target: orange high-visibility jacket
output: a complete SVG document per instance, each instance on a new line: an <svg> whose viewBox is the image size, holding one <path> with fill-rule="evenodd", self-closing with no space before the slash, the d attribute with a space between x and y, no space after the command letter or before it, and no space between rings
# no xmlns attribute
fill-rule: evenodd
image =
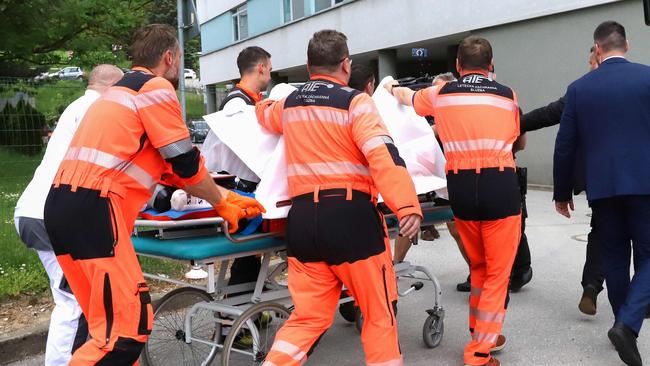
<svg viewBox="0 0 650 366"><path fill-rule="evenodd" d="M423 116L431 116L435 117L437 131L442 142L447 162L446 170L455 172L459 170L474 169L478 172L482 168L515 168L512 150L513 145L519 135L520 113L516 95L514 91L479 73L464 75L459 81L420 90L413 96L413 105L416 112Z"/></svg>
<svg viewBox="0 0 650 366"><path fill-rule="evenodd" d="M256 112L260 125L285 137L289 192L292 197L313 192L316 200L321 189L346 188L367 193L376 198L378 190L388 206L400 217L412 214L422 215L412 180L398 151L380 117L372 99L367 95L348 87L341 81L325 75L313 75L312 79L286 98L279 101L264 101L257 104Z"/></svg>
<svg viewBox="0 0 650 366"><path fill-rule="evenodd" d="M127 74L121 80L108 90L89 108L76 133L55 178L55 186L62 184L71 185L73 191L80 187L101 191L104 197L111 191L134 209L125 212L127 225L132 225L139 210L151 195L159 179L164 176L171 176L176 184L196 184L207 174L199 151L192 146L188 130L181 116L179 103L173 85L164 78L155 76L144 68L135 68Z"/></svg>

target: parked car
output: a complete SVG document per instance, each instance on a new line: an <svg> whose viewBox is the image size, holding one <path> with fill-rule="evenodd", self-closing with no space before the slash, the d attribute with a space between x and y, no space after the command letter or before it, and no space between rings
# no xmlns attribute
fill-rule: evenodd
<svg viewBox="0 0 650 366"><path fill-rule="evenodd" d="M187 79L196 79L197 77L197 75L195 71L191 69L185 69L184 72L184 78Z"/></svg>
<svg viewBox="0 0 650 366"><path fill-rule="evenodd" d="M189 131L191 136L192 142L197 143L203 143L210 129L206 121L202 120L194 120L189 122Z"/></svg>
<svg viewBox="0 0 650 366"><path fill-rule="evenodd" d="M58 72L58 76L60 79L65 80L81 80L84 75L83 70L79 67L67 67Z"/></svg>

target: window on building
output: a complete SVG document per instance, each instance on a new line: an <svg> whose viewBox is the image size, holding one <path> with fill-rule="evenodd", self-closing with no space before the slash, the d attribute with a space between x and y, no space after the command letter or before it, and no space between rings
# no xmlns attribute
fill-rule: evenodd
<svg viewBox="0 0 650 366"><path fill-rule="evenodd" d="M325 9L335 5L344 1L345 0L314 0L314 11L317 12Z"/></svg>
<svg viewBox="0 0 650 366"><path fill-rule="evenodd" d="M299 19L305 16L305 0L284 0L284 22L290 22Z"/></svg>
<svg viewBox="0 0 650 366"><path fill-rule="evenodd" d="M243 39L248 38L248 23L247 8L246 4L245 4L233 10L234 41L238 41Z"/></svg>

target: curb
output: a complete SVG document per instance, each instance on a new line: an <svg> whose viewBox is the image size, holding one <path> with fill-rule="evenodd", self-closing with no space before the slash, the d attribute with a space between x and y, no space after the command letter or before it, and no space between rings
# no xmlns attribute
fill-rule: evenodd
<svg viewBox="0 0 650 366"><path fill-rule="evenodd" d="M0 338L0 364L5 364L21 360L29 356L39 354L44 352L46 343L49 325L49 322L47 322L27 329L24 329L11 336Z"/></svg>
<svg viewBox="0 0 650 366"><path fill-rule="evenodd" d="M48 321L30 328L23 329L9 336L0 338L0 365L4 365L10 363L22 360L29 356L43 354L45 351L49 326L49 319ZM153 303L163 297L164 293L151 294Z"/></svg>

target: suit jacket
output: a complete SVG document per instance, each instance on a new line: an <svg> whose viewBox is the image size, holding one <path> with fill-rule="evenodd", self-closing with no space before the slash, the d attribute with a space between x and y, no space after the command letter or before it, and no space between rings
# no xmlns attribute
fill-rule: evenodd
<svg viewBox="0 0 650 366"><path fill-rule="evenodd" d="M585 157L585 168L587 197L589 201L625 195L650 195L650 67L630 62L622 58L611 58L602 63L599 68L587 74L570 85L565 96L565 106L556 140L554 159L554 199L558 201L567 201L571 198L572 180L578 145L583 150Z"/></svg>
<svg viewBox="0 0 650 366"><path fill-rule="evenodd" d="M528 132L537 130L559 124L560 122L564 107L564 96L556 101L552 102L546 106L538 108L522 115L520 123L520 130L521 134Z"/></svg>
<svg viewBox="0 0 650 366"><path fill-rule="evenodd" d="M565 103L563 96L556 101L549 103L547 106L538 108L527 113L521 117L520 128L521 134L560 124L561 119ZM584 155L582 149L578 148L576 152L576 161L574 167L573 179L572 184L573 193L577 195L586 190L584 167Z"/></svg>

